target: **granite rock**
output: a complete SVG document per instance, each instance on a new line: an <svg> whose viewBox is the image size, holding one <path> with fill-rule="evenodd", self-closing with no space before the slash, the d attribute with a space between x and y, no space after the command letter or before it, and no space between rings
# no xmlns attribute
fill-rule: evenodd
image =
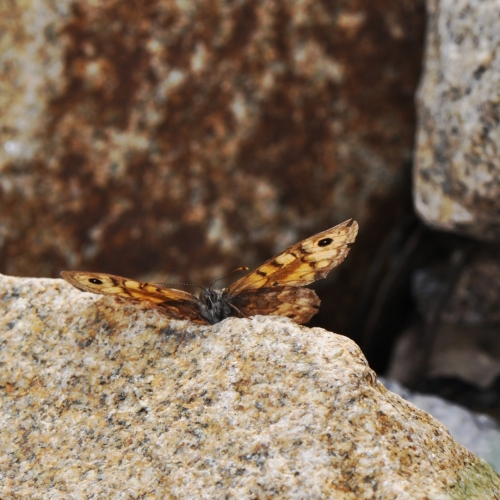
<svg viewBox="0 0 500 500"><path fill-rule="evenodd" d="M75 498L83 496L145 498L274 498L415 499L500 498L500 479L488 464L454 441L443 425L380 385L357 346L351 340L318 328L310 329L278 317L231 318L212 327L188 326L184 340L174 354L185 324L169 320L153 308L79 292L61 280L0 278L1 385L0 494L1 498Z"/></svg>
<svg viewBox="0 0 500 500"><path fill-rule="evenodd" d="M468 235L483 240L500 240L500 89L498 83L500 76L500 31L498 27L498 0L427 0L429 16L424 74L418 94L418 125L414 177L415 206L421 217L431 226Z"/></svg>
<svg viewBox="0 0 500 500"><path fill-rule="evenodd" d="M464 326L498 328L500 324L500 311L498 306L500 302L500 250L493 248L487 251L478 250L463 266L457 283L451 295L447 297L446 302L440 314L440 321L449 324L459 324ZM412 277L412 295L416 303L418 311L422 317L429 321L432 310L432 306L439 298L447 284L447 273L449 273L447 266L440 264L435 265L417 270Z"/></svg>
<svg viewBox="0 0 500 500"><path fill-rule="evenodd" d="M439 313L439 322L433 336L433 344L427 370L425 375L429 377L456 377L485 389L491 386L500 375L500 315L498 305L500 301L500 275L499 250L492 245L477 245L477 249L464 264L453 290L441 307ZM416 270L412 277L412 295L419 316L397 339L391 357L389 375L405 384L412 386L421 375L418 360L422 354L422 344L423 328L432 323L434 307L446 289L449 276L449 267L443 264L436 264Z"/></svg>
<svg viewBox="0 0 500 500"><path fill-rule="evenodd" d="M399 395L419 408L427 412L446 426L453 437L461 444L478 456L486 460L498 473L500 469L500 430L498 422L489 415L475 412L436 396L423 394L409 390L394 380L384 378L382 382L389 390Z"/></svg>

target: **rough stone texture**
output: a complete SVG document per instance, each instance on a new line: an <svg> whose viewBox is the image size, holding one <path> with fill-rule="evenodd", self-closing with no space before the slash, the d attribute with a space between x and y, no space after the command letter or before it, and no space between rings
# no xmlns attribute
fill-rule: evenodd
<svg viewBox="0 0 500 500"><path fill-rule="evenodd" d="M248 320L230 319L208 328L192 328L174 356L181 327L143 305L119 304L112 299L81 293L60 280L5 278L0 280L1 385L0 494L1 498L68 498L81 496L147 498L254 498L431 499L500 499L500 479L489 465L455 442L439 422L380 385L358 348L351 340L320 329L308 329L283 318L257 317Z"/></svg>
<svg viewBox="0 0 500 500"><path fill-rule="evenodd" d="M16 276L57 276L62 269L101 271L138 278L205 283L243 264L252 268L290 244L351 217L357 218L370 241L365 250L370 255L398 213L390 209L411 159L414 133L413 95L419 75L424 19L424 0L362 0L329 2L282 0L246 2L149 0L144 2L72 0L0 3L0 231L0 272ZM351 277L343 287L352 287L361 281ZM337 302L349 295L339 292Z"/></svg>
<svg viewBox="0 0 500 500"><path fill-rule="evenodd" d="M451 324L459 324L466 326L500 328L500 311L498 306L500 302L500 249L492 248L488 250L478 250L462 269L458 282L451 296L447 298L446 304L441 312L440 321ZM447 281L448 266L437 265L416 271L412 278L412 294L420 314L429 321L433 305L445 288Z"/></svg>
<svg viewBox="0 0 500 500"><path fill-rule="evenodd" d="M491 385L500 374L500 314L498 304L500 304L500 251L492 246L486 244L486 248L479 248L465 264L453 292L440 312L440 322L436 333L427 376L455 376L484 388ZM423 321L429 324L433 307L447 285L449 267L438 264L433 266L420 269L413 275L412 294L422 320L408 328L399 338L393 351L389 372L391 376L406 385L414 382L417 353L421 348L422 328Z"/></svg>
<svg viewBox="0 0 500 500"><path fill-rule="evenodd" d="M422 394L411 391L401 385L397 381L383 378L381 381L385 387L399 395L419 408L427 412L446 426L453 438L478 456L484 459L498 472L500 471L500 429L498 423L491 416L474 412L436 396Z"/></svg>
<svg viewBox="0 0 500 500"><path fill-rule="evenodd" d="M500 339L498 328L494 329L471 327L446 323L441 325L435 337L427 371L425 375L429 377L456 377L486 389L500 376ZM406 385L413 385L417 377L421 376L417 361L422 357L422 326L418 324L412 324L398 339L393 349L387 375Z"/></svg>
<svg viewBox="0 0 500 500"><path fill-rule="evenodd" d="M481 239L500 240L500 86L500 31L498 27L499 0L427 0L429 18L424 75L418 95L418 129L415 159L415 207L426 222L437 228L459 232Z"/></svg>

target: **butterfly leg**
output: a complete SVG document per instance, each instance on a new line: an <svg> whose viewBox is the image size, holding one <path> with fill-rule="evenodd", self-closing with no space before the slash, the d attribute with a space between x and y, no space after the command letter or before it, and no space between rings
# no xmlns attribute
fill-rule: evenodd
<svg viewBox="0 0 500 500"><path fill-rule="evenodd" d="M186 323L186 325L182 332L180 341L178 343L175 349L173 354L175 354L182 343L186 335L186 333L190 322L189 319Z"/></svg>
<svg viewBox="0 0 500 500"><path fill-rule="evenodd" d="M236 311L239 315L239 317L243 318L247 318L247 316L242 313L237 307L230 303L229 302L229 306Z"/></svg>

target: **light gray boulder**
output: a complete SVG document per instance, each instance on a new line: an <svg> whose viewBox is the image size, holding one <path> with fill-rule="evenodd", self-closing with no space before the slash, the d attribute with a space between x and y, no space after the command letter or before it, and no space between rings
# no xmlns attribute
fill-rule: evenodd
<svg viewBox="0 0 500 500"><path fill-rule="evenodd" d="M436 228L462 233L483 240L500 240L500 38L499 19L500 3L496 0L427 0L429 18L423 77L418 94L418 124L414 176L414 193L416 210L427 223Z"/></svg>
<svg viewBox="0 0 500 500"><path fill-rule="evenodd" d="M186 337L175 353L185 323L171 321L150 306L120 303L111 298L82 293L61 280L0 277L0 329L1 335L0 498L121 498L270 498L413 499L500 498L500 479L489 465L456 442L441 423L380 384L357 346L350 340L322 329L302 327L287 319L274 317L232 318L210 327L188 326Z"/></svg>

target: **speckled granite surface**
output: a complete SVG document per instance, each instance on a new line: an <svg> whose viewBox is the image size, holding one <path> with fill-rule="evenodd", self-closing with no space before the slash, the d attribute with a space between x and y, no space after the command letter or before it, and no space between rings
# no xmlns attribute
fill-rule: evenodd
<svg viewBox="0 0 500 500"><path fill-rule="evenodd" d="M384 377L382 382L388 389L405 398L419 408L427 412L446 426L453 437L471 451L485 460L498 472L500 471L500 427L497 421L492 417L483 413L476 412L442 398L438 396L414 392L403 386L393 379L388 379Z"/></svg>
<svg viewBox="0 0 500 500"><path fill-rule="evenodd" d="M0 278L1 385L0 498L215 498L472 499L500 498L500 480L490 467L454 441L442 425L379 384L356 345L348 339L317 328L307 329L282 318L258 317L247 320L231 319L209 328L189 328L189 334L174 356L182 323L173 323L153 310L79 292L60 280Z"/></svg>
<svg viewBox="0 0 500 500"><path fill-rule="evenodd" d="M419 120L415 158L415 205L418 212L429 224L440 229L450 230L486 240L500 240L500 106L500 88L498 84L500 76L500 31L498 27L499 2L495 0L427 0L429 19L423 79L419 90L418 107Z"/></svg>

